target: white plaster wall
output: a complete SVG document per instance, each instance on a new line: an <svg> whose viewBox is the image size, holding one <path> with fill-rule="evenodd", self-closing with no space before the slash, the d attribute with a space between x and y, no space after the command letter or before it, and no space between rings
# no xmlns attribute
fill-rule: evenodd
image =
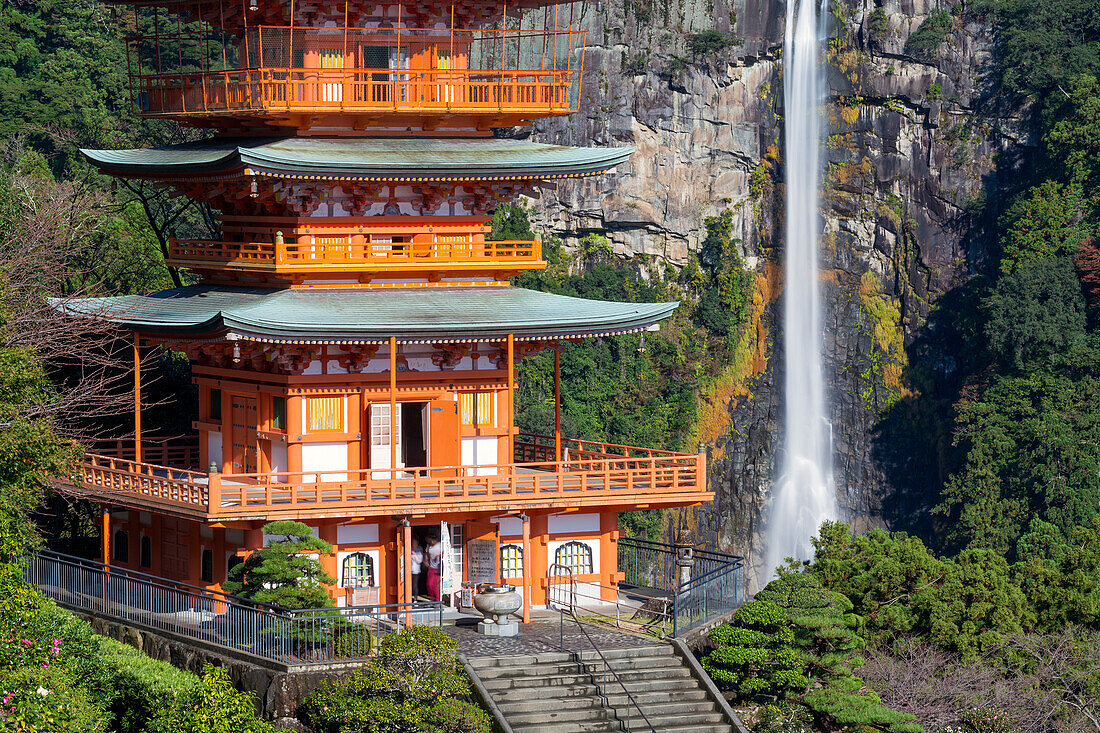
<svg viewBox="0 0 1100 733"><path fill-rule="evenodd" d="M276 440L271 440L271 446L270 459L272 472L284 472L288 470L287 443Z"/></svg>
<svg viewBox="0 0 1100 733"><path fill-rule="evenodd" d="M207 433L207 442L209 462L214 463L220 472L223 463L222 444L222 434L220 431L216 432L211 431Z"/></svg>
<svg viewBox="0 0 1100 733"><path fill-rule="evenodd" d="M517 517L497 517L490 520L499 525L500 535L503 537L522 537L522 520Z"/></svg>
<svg viewBox="0 0 1100 733"><path fill-rule="evenodd" d="M302 469L305 474L312 474L304 477L307 482L315 480L324 481L347 481L348 451L346 442L324 442L322 443L306 443L302 445Z"/></svg>
<svg viewBox="0 0 1100 733"><path fill-rule="evenodd" d="M463 466L483 466L483 468L473 468L470 472L474 476L493 475L497 472L497 459L498 439L494 436L485 436L481 437L461 437L461 462Z"/></svg>
<svg viewBox="0 0 1100 733"><path fill-rule="evenodd" d="M567 513L569 514L552 515L548 517L548 530L550 534L583 533L600 533L600 515L596 513L581 514L575 513Z"/></svg>
<svg viewBox="0 0 1100 733"><path fill-rule="evenodd" d="M337 528L337 545L341 547L345 545L370 544L378 542L379 534L379 528L378 524L367 524L351 524L339 525Z"/></svg>

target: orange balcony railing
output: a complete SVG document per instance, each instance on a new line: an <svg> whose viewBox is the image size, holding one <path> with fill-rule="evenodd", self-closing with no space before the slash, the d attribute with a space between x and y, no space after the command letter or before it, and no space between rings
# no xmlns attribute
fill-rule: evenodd
<svg viewBox="0 0 1100 733"><path fill-rule="evenodd" d="M565 114L576 111L569 88L580 81L579 71L395 70L354 68L334 70L294 68L255 68L249 69L138 76L137 83L139 112L155 116L174 115L300 113L310 114L339 113L399 112L421 114L489 114L531 116Z"/></svg>
<svg viewBox="0 0 1100 733"><path fill-rule="evenodd" d="M217 240L172 240L168 249L171 264L193 268L214 267L266 271L278 274L324 270L362 271L375 269L391 271L412 270L465 270L481 268L529 269L543 265L540 241L463 241L361 242L347 241L351 237L303 237L304 242L240 242Z"/></svg>
<svg viewBox="0 0 1100 733"><path fill-rule="evenodd" d="M118 505L161 510L206 521L265 518L290 518L303 519L361 515L388 515L410 511L508 511L551 506L649 506L694 504L714 498L705 488L705 456L698 454L666 452L593 443L566 442L562 461L540 460L490 466L463 466L387 469L342 470L326 473L207 474L95 454L87 454L79 475L74 481L55 480L60 489L105 499ZM534 440L529 436L517 441L517 456L555 450L551 437Z"/></svg>

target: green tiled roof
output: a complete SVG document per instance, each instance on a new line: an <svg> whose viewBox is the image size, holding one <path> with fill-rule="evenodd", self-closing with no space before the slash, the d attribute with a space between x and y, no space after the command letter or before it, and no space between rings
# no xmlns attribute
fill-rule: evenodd
<svg viewBox="0 0 1100 733"><path fill-rule="evenodd" d="M635 148L580 148L493 138L354 138L286 137L278 138L216 138L157 148L117 150L81 150L101 170L118 175L169 179L188 176L241 174L246 169L256 173L302 177L346 177L362 180L425 178L463 178L508 177L531 178L584 175L605 171L626 160Z"/></svg>
<svg viewBox="0 0 1100 733"><path fill-rule="evenodd" d="M268 289L195 285L142 296L128 296L67 301L59 307L71 313L111 321L128 329L146 333L211 336L228 334L268 341L376 341L395 336L404 341L434 340L472 340L501 338L510 333L521 339L532 339L622 333L644 329L671 315L679 303L621 303L582 299L505 286L457 287L356 288L315 290L297 289Z"/></svg>

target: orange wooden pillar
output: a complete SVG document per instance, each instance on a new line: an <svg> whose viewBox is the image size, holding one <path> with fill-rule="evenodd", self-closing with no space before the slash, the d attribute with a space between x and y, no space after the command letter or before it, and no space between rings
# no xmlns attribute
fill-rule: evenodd
<svg viewBox="0 0 1100 733"><path fill-rule="evenodd" d="M337 567L338 537L337 525L332 522L318 524L318 537L331 545L333 549L332 553L320 556L319 560L324 571L336 580L333 590L334 598L340 585L341 579L339 575L339 568Z"/></svg>
<svg viewBox="0 0 1100 733"><path fill-rule="evenodd" d="M101 547L102 561L104 565L110 565L110 519L109 510L107 505L103 505L102 509L101 524Z"/></svg>
<svg viewBox="0 0 1100 733"><path fill-rule="evenodd" d="M530 517L523 513L521 517L522 523L522 561L523 583L523 600L522 613L523 623L527 624L531 622L530 614L532 587L532 577L533 567L530 536Z"/></svg>
<svg viewBox="0 0 1100 733"><path fill-rule="evenodd" d="M532 604L546 606L548 600L548 594L547 577L549 565L548 536L548 515L543 513L537 513L531 516L532 529L531 568L530 573L533 585L532 594Z"/></svg>
<svg viewBox="0 0 1100 733"><path fill-rule="evenodd" d="M618 535L617 524L617 512L601 512L600 517L600 556L599 581L603 589L601 594L604 600L615 601L618 593L614 590L617 586L618 570L617 539Z"/></svg>
<svg viewBox="0 0 1100 733"><path fill-rule="evenodd" d="M506 448L507 463L515 462L515 437L517 429L515 425L514 402L514 388L515 384L514 363L514 334L508 334L507 341L507 369L508 431L508 440Z"/></svg>
<svg viewBox="0 0 1100 733"><path fill-rule="evenodd" d="M391 477L396 478L397 448L397 418L396 387L397 351L396 338L391 336L389 340L390 359L389 364L390 406L389 426L390 452L390 463ZM406 520L406 529L408 529L408 524Z"/></svg>
<svg viewBox="0 0 1100 733"><path fill-rule="evenodd" d="M103 607L106 611L110 609L110 518L108 505L104 505L102 512L102 554L105 571L103 586Z"/></svg>
<svg viewBox="0 0 1100 733"><path fill-rule="evenodd" d="M134 375L134 428L135 462L142 463L141 436L142 427L141 424L141 369L138 332L134 332L133 349Z"/></svg>
<svg viewBox="0 0 1100 733"><path fill-rule="evenodd" d="M401 550L402 554L403 578L403 602L407 604L411 604L413 600L413 592L411 546L412 539L410 522L406 518L402 523L402 546ZM405 626L409 627L413 625L413 615L407 613L405 616Z"/></svg>
<svg viewBox="0 0 1100 733"><path fill-rule="evenodd" d="M561 410L560 387L560 343L555 343L554 347L554 398L555 420L555 462L562 462Z"/></svg>

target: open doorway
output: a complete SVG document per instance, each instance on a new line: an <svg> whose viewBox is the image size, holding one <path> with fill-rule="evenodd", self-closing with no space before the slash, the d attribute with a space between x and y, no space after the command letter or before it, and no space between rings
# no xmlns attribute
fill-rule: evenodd
<svg viewBox="0 0 1100 733"><path fill-rule="evenodd" d="M427 430L428 426L427 417L428 403L421 403L403 403L399 404L400 416L400 439L399 444L401 455L402 467L425 467L429 464L427 452L428 440Z"/></svg>

